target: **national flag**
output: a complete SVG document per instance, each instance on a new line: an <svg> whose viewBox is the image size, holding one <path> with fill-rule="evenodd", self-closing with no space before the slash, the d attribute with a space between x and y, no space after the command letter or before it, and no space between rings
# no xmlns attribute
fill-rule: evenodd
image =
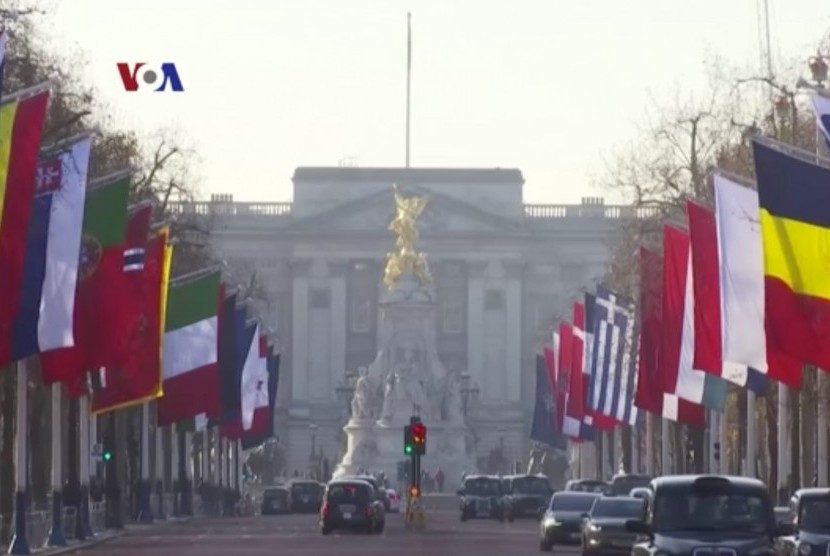
<svg viewBox="0 0 830 556"><path fill-rule="evenodd" d="M791 357L785 355L793 348L768 339L775 327L766 313L777 310L774 292L777 283L764 279L765 250L773 247L765 247L762 238L763 225L759 220L759 194L718 174L714 179L721 278L721 320L724 367L722 377L740 385L750 384L754 377L766 376L800 389L801 379L801 366L797 356ZM787 187L793 194L798 188ZM762 168L758 173L766 175Z"/></svg>
<svg viewBox="0 0 830 556"><path fill-rule="evenodd" d="M775 147L757 142L753 143L760 209L760 224L763 249L763 270L765 290L765 307L768 326L767 331L774 345L793 357L823 369L830 369L830 279L830 219L827 202L830 198L830 169L787 154ZM783 382L796 381L796 376L774 377Z"/></svg>
<svg viewBox="0 0 830 556"><path fill-rule="evenodd" d="M594 317L592 385L591 405L595 413L623 424L632 425L636 424L638 413L634 402L637 374L636 361L632 361L634 322L633 324L634 308L632 302L614 293L604 285L598 285L594 306Z"/></svg>
<svg viewBox="0 0 830 556"><path fill-rule="evenodd" d="M241 378L248 345L246 344L247 330L246 325L247 315L244 307L236 305L237 295L233 294L224 300L222 317L219 330L220 336L218 356L221 391L221 410L219 415L215 416L218 422L235 422L241 414Z"/></svg>
<svg viewBox="0 0 830 556"><path fill-rule="evenodd" d="M15 320L12 354L13 360L20 360L40 352L74 346L73 319L84 208L88 165L92 138L85 137L44 153L38 165L34 199L28 234L24 267L24 278L20 309Z"/></svg>
<svg viewBox="0 0 830 556"><path fill-rule="evenodd" d="M681 309L681 343L677 373L675 394L680 398L703 406L708 409L719 411L723 411L726 399L727 387L726 381L719 376L696 369L693 365L696 338L694 321L695 315L695 306L693 261L690 235L682 232L677 235L678 247L681 251L685 251L687 259L685 273L673 274L673 278L677 281L676 285L683 293L683 305Z"/></svg>
<svg viewBox="0 0 830 556"><path fill-rule="evenodd" d="M687 211L691 248L694 303L693 319L694 323L694 344L693 367L720 377L723 369L722 353L720 270L719 266L717 228L714 212L691 201L687 201Z"/></svg>
<svg viewBox="0 0 830 556"><path fill-rule="evenodd" d="M828 146L830 149L830 98L825 96L820 92L816 92L811 98L816 118L816 124Z"/></svg>
<svg viewBox="0 0 830 556"><path fill-rule="evenodd" d="M657 415L662 415L663 390L662 385L663 381L660 364L660 356L662 309L662 260L658 254L641 246L639 252L640 299L641 323L638 347L638 370L635 406Z"/></svg>
<svg viewBox="0 0 830 556"><path fill-rule="evenodd" d="M534 413L530 435L530 440L563 450L566 446L563 437L554 430L553 424L555 420L555 405L550 388L543 354L536 354L536 397Z"/></svg>
<svg viewBox="0 0 830 556"><path fill-rule="evenodd" d="M557 397L557 380L556 357L553 345L549 346L543 346L542 350L552 398L554 402L555 408L554 415L555 419L554 424L554 428L557 432L561 432L561 426L559 423L557 414L559 408L556 403ZM556 334L552 338L552 342L559 342L555 338Z"/></svg>
<svg viewBox="0 0 830 556"><path fill-rule="evenodd" d="M33 95L31 90L6 99L0 107L0 266L2 270L4 299L0 306L0 365L5 366L13 360L13 344L15 322L20 314L25 280L25 259L30 220L35 193L37 169L42 130L49 98L49 92L39 89Z"/></svg>
<svg viewBox="0 0 830 556"><path fill-rule="evenodd" d="M565 397L567 386L565 382L561 377L564 374L560 366L561 362L561 347L560 332L554 332L552 349L550 351L554 361L552 362L554 371L553 380L551 383L551 392L555 405L555 419L554 428L557 433L562 433L565 404ZM546 361L548 368L548 372L550 372L551 364ZM547 359L547 351L545 351L545 356Z"/></svg>
<svg viewBox="0 0 830 556"><path fill-rule="evenodd" d="M237 329L236 358L237 387L239 403L238 409L234 409L230 414L225 413L221 428L221 434L230 439L239 439L245 433L244 412L252 407L254 399L250 395L249 385L242 381L253 376L258 376L258 323L254 321L244 322L242 330ZM238 319L240 313L239 307L236 311ZM244 308L240 314L245 315Z"/></svg>
<svg viewBox="0 0 830 556"><path fill-rule="evenodd" d="M144 264L147 238L151 224L153 212L153 204L148 202L129 207L127 225L125 234L124 255L124 271L126 274L138 272L144 269Z"/></svg>
<svg viewBox="0 0 830 556"><path fill-rule="evenodd" d="M261 419L259 411L255 412L254 425L251 431L246 432L241 439L241 449L248 450L256 447L275 435L274 426L276 398L278 391L279 373L280 353L275 353L274 346L268 346L267 351L267 361L268 377L267 388L268 404L267 413L265 419ZM260 430L259 426L264 420L265 424Z"/></svg>
<svg viewBox="0 0 830 556"><path fill-rule="evenodd" d="M561 322L559 327L558 374L558 396L557 403L561 403L562 411L562 433L567 435L576 441L580 441L578 436L581 426L581 417L576 420L574 415L569 414L568 407L570 397L573 353L573 329L571 324L567 322Z"/></svg>
<svg viewBox="0 0 830 556"><path fill-rule="evenodd" d="M77 284L73 320L74 346L40 354L44 380L48 383L59 381L66 383L70 395L79 396L86 392L86 372L104 367L121 365L124 361L126 344L124 334L129 318L129 292L126 287L123 258L128 206L130 179L129 173L120 173L98 181L102 185L93 185L87 188L79 265L79 280Z"/></svg>
<svg viewBox="0 0 830 556"><path fill-rule="evenodd" d="M219 309L221 298L221 273L217 270L195 276L184 277L170 284L164 337L165 347L163 356L164 396L158 401L158 412L159 426L169 425L201 414L216 415L221 411L218 349L219 345Z"/></svg>
<svg viewBox="0 0 830 556"><path fill-rule="evenodd" d="M126 279L131 300L131 310L134 314L124 330L126 345L126 356L122 365L104 368L105 383L92 391L91 412L96 414L132 406L158 398L162 395L162 381L163 323L165 319L169 274L172 261L172 246L168 244L169 230L164 228L148 242L146 238L147 229L143 227L146 250L146 255L141 271L132 273ZM142 220L147 209L142 208L136 211L129 228L140 227L144 224L132 224L137 220Z"/></svg>
<svg viewBox="0 0 830 556"><path fill-rule="evenodd" d="M601 430L614 430L617 420L596 410L593 400L595 384L593 372L597 355L594 351L595 335L597 324L596 296L586 291L584 304L585 318L583 367L583 372L585 376L586 410L590 412L594 428Z"/></svg>
<svg viewBox="0 0 830 556"><path fill-rule="evenodd" d="M588 378L585 372L585 331L585 312L583 303L574 302L573 307L573 322L572 327L573 335L571 377L569 384L569 392L568 405L566 409L567 414L581 421L578 433L579 438L593 440L595 435L592 412L587 404L588 388Z"/></svg>
<svg viewBox="0 0 830 556"><path fill-rule="evenodd" d="M679 376L681 360L682 340L684 324L683 318L686 295L686 280L689 258L689 243L688 234L672 226L664 225L663 244L664 250L663 265L662 338L660 356L663 390L663 398L662 417L694 426L705 426L705 408L701 405L690 402L678 395Z"/></svg>
<svg viewBox="0 0 830 556"><path fill-rule="evenodd" d="M242 373L241 392L241 406L242 426L244 431L249 431L252 427L255 413L258 408L267 407L267 339L260 334L260 325L256 323L253 340L250 345Z"/></svg>

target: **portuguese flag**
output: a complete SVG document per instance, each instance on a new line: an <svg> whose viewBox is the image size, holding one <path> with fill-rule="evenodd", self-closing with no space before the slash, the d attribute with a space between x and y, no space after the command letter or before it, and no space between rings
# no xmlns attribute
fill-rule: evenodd
<svg viewBox="0 0 830 556"><path fill-rule="evenodd" d="M70 395L77 397L87 392L87 372L104 367L116 367L124 362L126 347L123 331L130 318L124 302L129 294L124 271L124 248L131 174L123 172L101 180L99 185L91 184L86 196L73 324L75 346L46 352L40 355L44 381L48 383L59 381L66 383Z"/></svg>

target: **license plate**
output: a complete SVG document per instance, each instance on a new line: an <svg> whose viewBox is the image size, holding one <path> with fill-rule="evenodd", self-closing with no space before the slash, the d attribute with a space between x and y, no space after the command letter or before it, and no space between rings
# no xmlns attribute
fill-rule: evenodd
<svg viewBox="0 0 830 556"><path fill-rule="evenodd" d="M351 519L352 515L350 512L346 512L344 513L343 514L343 518L346 519Z"/></svg>

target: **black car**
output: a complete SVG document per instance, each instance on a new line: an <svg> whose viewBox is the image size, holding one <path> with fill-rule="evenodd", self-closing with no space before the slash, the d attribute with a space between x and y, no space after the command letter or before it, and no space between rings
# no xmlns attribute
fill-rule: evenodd
<svg viewBox="0 0 830 556"><path fill-rule="evenodd" d="M554 545L580 545L582 541L582 533L581 528L583 520L601 494L575 491L564 491L553 494L548 507L542 517L540 529L540 551L551 551Z"/></svg>
<svg viewBox="0 0 830 556"><path fill-rule="evenodd" d="M637 535L628 531L626 527L626 522L631 519L640 520L644 519L647 501L641 498L629 497L606 496L597 498L582 525L582 556L596 556L610 554L629 554L637 539Z"/></svg>
<svg viewBox="0 0 830 556"><path fill-rule="evenodd" d="M290 482L291 502L291 511L295 513L319 513L322 503L325 487L320 482L305 480L299 480Z"/></svg>
<svg viewBox="0 0 830 556"><path fill-rule="evenodd" d="M647 488L651 482L652 478L648 475L628 473L622 473L614 476L611 481L609 491L616 496L628 496L631 491L635 488L642 487Z"/></svg>
<svg viewBox="0 0 830 556"><path fill-rule="evenodd" d="M511 521L518 517L532 517L538 519L545 510L553 492L547 478L543 475L533 475L524 474L504 477L503 482L503 503L506 520Z"/></svg>
<svg viewBox="0 0 830 556"><path fill-rule="evenodd" d="M290 513L291 509L291 497L289 488L282 486L281 487L267 488L263 493L261 508L261 515L283 514Z"/></svg>
<svg viewBox="0 0 830 556"><path fill-rule="evenodd" d="M682 475L657 478L650 483L653 494L645 520L629 520L626 525L629 532L645 536L647 541L634 544L630 556L775 556L781 554L776 545L776 538L792 531L792 527L776 523L773 510L766 486L757 479L717 475L713 476Z"/></svg>
<svg viewBox="0 0 830 556"><path fill-rule="evenodd" d="M367 482L358 480L341 480L331 481L327 486L323 504L320 511L320 525L322 534L326 535L337 529L355 529L362 530L369 534L383 532L385 525L385 511L383 505L378 499L373 486Z"/></svg>
<svg viewBox="0 0 830 556"><path fill-rule="evenodd" d="M391 502L385 489L377 478L370 475L352 475L350 476L341 477L341 479L356 480L360 480L365 481L372 485L374 489L376 498L383 504L385 511L389 512L391 508Z"/></svg>
<svg viewBox="0 0 830 556"><path fill-rule="evenodd" d="M483 475L469 475L464 479L462 488L457 491L460 501L459 505L461 522L476 518L493 518L503 521L505 517L502 501L503 492L502 487L502 481L499 477Z"/></svg>
<svg viewBox="0 0 830 556"><path fill-rule="evenodd" d="M573 480L569 480L566 484L564 490L567 491L586 492L603 494L609 491L610 487L609 483L604 481L591 479L577 479Z"/></svg>
<svg viewBox="0 0 830 556"><path fill-rule="evenodd" d="M794 530L792 535L780 538L780 545L785 556L825 556L830 545L830 491L826 488L805 488L796 491L789 503L790 523Z"/></svg>

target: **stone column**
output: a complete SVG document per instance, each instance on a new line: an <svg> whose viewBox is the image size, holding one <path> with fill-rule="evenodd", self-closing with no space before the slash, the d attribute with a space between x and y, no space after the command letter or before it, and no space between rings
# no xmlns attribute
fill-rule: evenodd
<svg viewBox="0 0 830 556"><path fill-rule="evenodd" d="M468 371L471 376L472 381L476 382L480 387L484 386L484 290L484 278L483 273L487 263L478 261L467 261L468 273L467 334Z"/></svg>
<svg viewBox="0 0 830 556"><path fill-rule="evenodd" d="M521 261L506 261L504 264L507 274L505 305L506 338L504 383L505 401L510 402L521 402L522 369L522 334L523 330L522 307L522 288L525 263Z"/></svg>
<svg viewBox="0 0 830 556"><path fill-rule="evenodd" d="M308 325L309 315L308 299L309 293L308 273L310 261L302 259L292 261L293 280L292 294L293 298L292 317L292 348L291 352L292 380L292 392L294 401L307 401L309 397L308 386L308 336L309 329Z"/></svg>
<svg viewBox="0 0 830 556"><path fill-rule="evenodd" d="M330 281L330 333L331 337L330 352L331 356L330 369L330 382L333 386L330 390L331 399L336 401L336 393L335 388L339 381L346 371L346 353L347 323L347 290L346 275L348 267L348 261L329 261Z"/></svg>

